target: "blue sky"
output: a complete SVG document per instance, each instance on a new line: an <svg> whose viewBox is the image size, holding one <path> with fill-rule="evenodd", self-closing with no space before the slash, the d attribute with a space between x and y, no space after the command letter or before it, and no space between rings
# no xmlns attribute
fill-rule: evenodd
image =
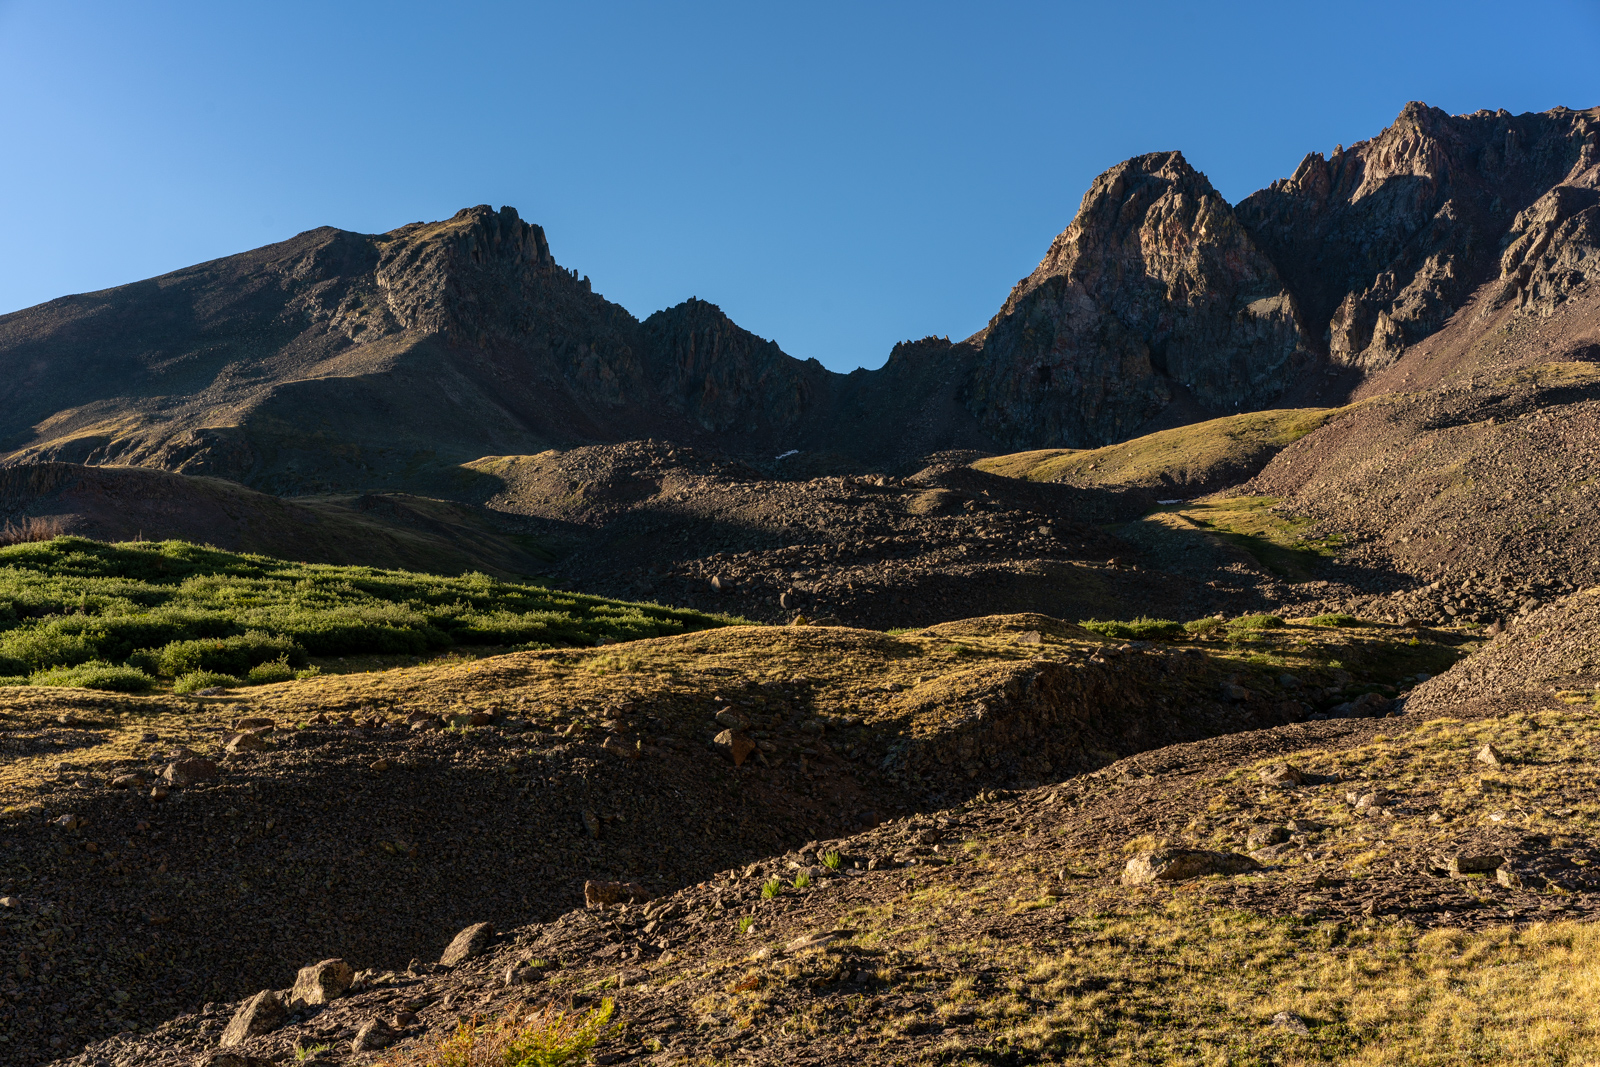
<svg viewBox="0 0 1600 1067"><path fill-rule="evenodd" d="M1546 0L1505 3L1019 3L793 4L279 2L263 4L0 1L0 311L135 280L328 225L374 233L478 203L509 204L547 229L555 256L640 317L694 295L718 303L741 325L838 370L881 365L894 341L931 334L964 336L983 325L1015 281L1031 270L1097 173L1134 153L1179 148L1232 202L1291 170L1305 153L1373 136L1412 98L1458 113L1484 107L1523 111L1600 105L1600 3Z"/></svg>

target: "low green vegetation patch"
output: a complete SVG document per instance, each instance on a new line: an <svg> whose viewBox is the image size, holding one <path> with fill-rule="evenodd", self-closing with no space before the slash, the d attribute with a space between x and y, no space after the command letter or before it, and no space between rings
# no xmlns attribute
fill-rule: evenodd
<svg viewBox="0 0 1600 1067"><path fill-rule="evenodd" d="M1312 519L1279 512L1279 499L1271 497L1237 497L1184 506L1171 512L1190 527L1204 531L1248 553L1265 567L1281 577L1298 581L1313 578L1324 561L1335 556L1344 541L1340 535L1314 536Z"/></svg>
<svg viewBox="0 0 1600 1067"><path fill-rule="evenodd" d="M144 692L152 688L154 681L151 676L136 667L112 664L101 660L92 660L75 666L55 668L38 672L32 675L0 680L14 684L86 688L122 692Z"/></svg>
<svg viewBox="0 0 1600 1067"><path fill-rule="evenodd" d="M1361 619L1351 615L1336 613L1315 616L1304 621L1308 624L1323 627L1354 627L1362 625Z"/></svg>
<svg viewBox="0 0 1600 1067"><path fill-rule="evenodd" d="M1256 630L1279 629L1286 626L1285 620L1278 616L1267 614L1257 614L1237 618L1228 624L1230 629L1241 630Z"/></svg>
<svg viewBox="0 0 1600 1067"><path fill-rule="evenodd" d="M1141 617L1126 621L1102 620L1085 620L1079 624L1086 629L1110 638L1144 640L1179 638L1185 634L1185 625L1172 620Z"/></svg>
<svg viewBox="0 0 1600 1067"><path fill-rule="evenodd" d="M621 602L472 574L454 577L372 568L305 564L217 550L184 542L109 544L72 536L0 548L0 679L11 684L64 685L131 691L148 688L167 677L190 689L287 680L304 673L311 657L381 654L420 655L460 645L525 648L584 647L711 628L739 620L653 605Z"/></svg>

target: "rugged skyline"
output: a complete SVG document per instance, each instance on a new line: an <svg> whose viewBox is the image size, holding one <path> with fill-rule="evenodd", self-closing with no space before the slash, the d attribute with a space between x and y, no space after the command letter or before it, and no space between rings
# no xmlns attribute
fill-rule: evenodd
<svg viewBox="0 0 1600 1067"><path fill-rule="evenodd" d="M1385 130L1326 159L1311 153L1289 177L1231 207L1177 151L1139 156L1111 168L1089 188L1075 217L983 330L958 343L931 337L897 346L882 370L835 374L737 326L712 303L694 299L639 321L556 261L542 230L509 207L464 209L449 220L367 235L323 228L250 252L107 291L63 298L0 318L0 447L8 462L41 459L141 465L222 476L276 492L429 486L453 466L481 457L660 436L753 456L797 449L893 466L942 449L1095 448L1165 427L1236 412L1340 400L1440 328L1478 286L1503 276L1547 304L1594 245L1587 213L1596 195L1597 111L1451 116L1414 102Z"/></svg>

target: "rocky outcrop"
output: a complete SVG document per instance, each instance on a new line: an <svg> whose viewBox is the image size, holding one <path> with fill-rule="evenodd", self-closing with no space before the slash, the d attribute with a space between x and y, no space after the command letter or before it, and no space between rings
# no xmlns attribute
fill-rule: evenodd
<svg viewBox="0 0 1600 1067"><path fill-rule="evenodd" d="M1575 172L1592 165L1600 119L1595 111L1575 112L1565 109L1515 116L1503 110L1455 116L1414 101L1378 137L1323 155L1310 153L1292 175L1248 197L1237 206L1237 216L1285 278L1302 311L1307 332L1336 364L1371 372L1391 365L1406 348L1441 328L1479 286L1499 273L1502 241L1523 222L1519 213Z"/></svg>
<svg viewBox="0 0 1600 1067"><path fill-rule="evenodd" d="M1486 314L1510 302L1520 312L1548 317L1576 291L1600 275L1600 166L1588 168L1575 182L1558 186L1518 214L1507 237L1508 243L1500 263L1500 290L1494 301L1485 305Z"/></svg>
<svg viewBox="0 0 1600 1067"><path fill-rule="evenodd" d="M652 360L652 371L664 401L709 432L758 432L763 425L794 426L805 416L818 395L826 392L829 374L815 359L801 362L785 354L776 343L761 338L739 327L714 304L693 298L645 319L641 330Z"/></svg>
<svg viewBox="0 0 1600 1067"><path fill-rule="evenodd" d="M1309 360L1294 298L1221 195L1175 151L1136 157L1097 177L1071 225L1057 237L1037 269L1018 284L982 336L983 356L969 392L969 404L998 439L1016 447L1093 447L1126 437L1155 417L1182 391L1211 412L1228 412L1265 406L1280 395Z"/></svg>

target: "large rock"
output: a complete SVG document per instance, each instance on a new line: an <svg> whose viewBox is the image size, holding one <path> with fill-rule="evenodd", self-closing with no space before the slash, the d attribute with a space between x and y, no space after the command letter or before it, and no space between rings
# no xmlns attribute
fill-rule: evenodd
<svg viewBox="0 0 1600 1067"><path fill-rule="evenodd" d="M1281 763L1272 765L1261 770L1258 776L1264 784L1280 788L1288 788L1307 784L1307 776L1297 768L1287 763Z"/></svg>
<svg viewBox="0 0 1600 1067"><path fill-rule="evenodd" d="M290 997L291 1005L313 1006L327 1003L341 996L348 990L354 979L354 970L343 958L331 958L303 968L298 972Z"/></svg>
<svg viewBox="0 0 1600 1067"><path fill-rule="evenodd" d="M600 881L589 880L584 885L585 905L589 907L616 905L622 903L643 903L649 899L644 887L638 882Z"/></svg>
<svg viewBox="0 0 1600 1067"><path fill-rule="evenodd" d="M265 990L245 1001L237 1011L220 1038L219 1043L222 1047L231 1047L254 1037L270 1032L280 1026L288 1014L287 1008L278 992Z"/></svg>
<svg viewBox="0 0 1600 1067"><path fill-rule="evenodd" d="M743 734L728 728L717 734L712 744L738 768L757 748L756 742Z"/></svg>
<svg viewBox="0 0 1600 1067"><path fill-rule="evenodd" d="M351 1043L352 1052L359 1053L386 1048L398 1038L399 1034L382 1018L372 1018L360 1026Z"/></svg>
<svg viewBox="0 0 1600 1067"><path fill-rule="evenodd" d="M485 921L468 927L459 932L446 948L440 958L440 965L451 966L479 955L487 948L494 935L493 925Z"/></svg>
<svg viewBox="0 0 1600 1067"><path fill-rule="evenodd" d="M162 773L162 779L168 786L186 786L201 781L215 779L219 773L217 765L214 761L199 757L193 757L177 760L167 765Z"/></svg>
<svg viewBox="0 0 1600 1067"><path fill-rule="evenodd" d="M1233 875L1261 869L1259 863L1249 857L1234 853L1202 850L1167 849L1140 853L1128 861L1121 879L1124 885L1138 885L1161 881L1177 881L1212 875Z"/></svg>
<svg viewBox="0 0 1600 1067"><path fill-rule="evenodd" d="M232 754L247 752L263 751L268 747L266 743L256 731L245 731L229 737L225 745L225 750Z"/></svg>

